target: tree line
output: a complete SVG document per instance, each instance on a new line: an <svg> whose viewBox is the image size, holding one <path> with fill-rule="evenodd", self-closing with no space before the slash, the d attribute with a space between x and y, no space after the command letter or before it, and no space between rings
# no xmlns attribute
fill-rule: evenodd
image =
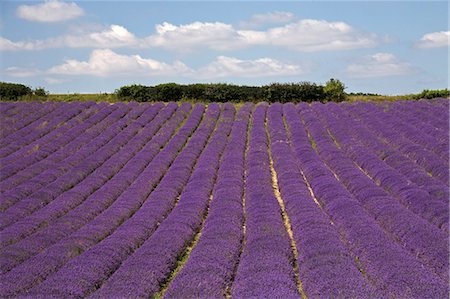
<svg viewBox="0 0 450 299"><path fill-rule="evenodd" d="M251 86L220 83L208 83L186 84L168 83L150 86L136 84L123 86L115 90L115 93L110 95L116 100L123 101L154 102L159 101L165 102L174 101L230 102L256 102L265 101L270 103L275 102L311 102L315 101L326 102L340 102L356 96L369 97L376 97L381 95L370 93L345 93L346 86L339 79L331 79L323 85L309 82L289 83L274 83L262 86ZM0 82L0 100L5 101L32 100L52 100L47 91L42 87L32 88L23 84L16 83ZM446 89L433 90L425 89L421 93L402 96L407 99L429 99L450 96L450 91ZM66 101L77 100L77 96L62 100Z"/></svg>
<svg viewBox="0 0 450 299"><path fill-rule="evenodd" d="M309 82L291 83L274 83L262 86L252 86L228 84L224 83L192 84L186 84L168 83L152 86L148 86L136 84L123 86L116 90L116 94L119 99L126 100L133 100L142 102L153 101L176 101L191 100L207 102L258 102L262 101L273 102L294 102L333 101L338 102L346 100L345 85L340 81L336 79L331 79L324 85Z"/></svg>
<svg viewBox="0 0 450 299"><path fill-rule="evenodd" d="M45 97L49 94L44 88L40 87L33 89L31 87L21 84L16 83L0 82L0 100L16 101L21 99L27 96L31 97L32 96Z"/></svg>

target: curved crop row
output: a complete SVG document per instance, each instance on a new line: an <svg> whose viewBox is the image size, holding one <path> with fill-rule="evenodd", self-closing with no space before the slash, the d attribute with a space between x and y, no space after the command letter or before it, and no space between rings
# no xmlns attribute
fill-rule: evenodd
<svg viewBox="0 0 450 299"><path fill-rule="evenodd" d="M0 298L340 298L448 298L449 240L449 99L430 100L362 103L243 104L139 103L62 103L16 102L0 103Z"/></svg>

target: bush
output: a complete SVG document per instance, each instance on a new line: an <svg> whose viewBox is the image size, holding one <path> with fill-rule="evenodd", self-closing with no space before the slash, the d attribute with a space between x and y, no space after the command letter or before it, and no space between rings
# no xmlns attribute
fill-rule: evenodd
<svg viewBox="0 0 450 299"><path fill-rule="evenodd" d="M245 97L243 95L241 91L241 87L239 86L227 84L219 83L221 84L207 84L205 89L203 98L208 101L213 102L236 102L243 101Z"/></svg>
<svg viewBox="0 0 450 299"><path fill-rule="evenodd" d="M448 89L436 90L430 90L426 89L421 92L421 93L416 95L415 98L418 99L428 99L439 98L443 97L446 98L450 96L450 92Z"/></svg>
<svg viewBox="0 0 450 299"><path fill-rule="evenodd" d="M344 90L346 88L344 84L339 80L331 78L329 81L327 81L324 87L325 99L328 101L341 102L345 100L346 100L347 96Z"/></svg>
<svg viewBox="0 0 450 299"><path fill-rule="evenodd" d="M323 101L327 100L332 101L342 101L346 99L346 95L344 91L345 87L339 80L331 79L325 87L311 82L287 83L273 83L269 85L261 86L245 86L222 83L208 84L196 84L182 85L174 83L161 84L154 86L132 85L124 86L115 91L119 100L152 101L165 101L195 100L206 102L257 102L261 101L286 103L287 102L302 102Z"/></svg>
<svg viewBox="0 0 450 299"><path fill-rule="evenodd" d="M39 87L35 89L33 93L34 93L34 95L41 97L46 97L48 96L48 92L42 87Z"/></svg>
<svg viewBox="0 0 450 299"><path fill-rule="evenodd" d="M175 83L167 83L165 84L161 84L154 87L154 91L156 94L156 100L159 101L169 102L172 101L180 101L183 96L183 92L182 85L179 85Z"/></svg>
<svg viewBox="0 0 450 299"><path fill-rule="evenodd" d="M183 94L183 98L186 99L192 99L197 100L206 101L205 95L205 91L207 86L206 84L191 84L189 85L184 85L182 86Z"/></svg>
<svg viewBox="0 0 450 299"><path fill-rule="evenodd" d="M32 91L30 87L20 84L14 83L0 82L0 99L3 100L13 100L11 101L17 100L21 97L23 96L32 95Z"/></svg>
<svg viewBox="0 0 450 299"><path fill-rule="evenodd" d="M324 99L324 91L323 86L308 82L301 82L299 83L288 83L284 84L278 83L273 83L267 86L264 86L265 92L265 99L269 102L279 102L283 103L288 102L295 102L306 101L304 102L320 101Z"/></svg>
<svg viewBox="0 0 450 299"><path fill-rule="evenodd" d="M131 85L123 86L118 89L116 89L115 93L119 99L126 100L132 100L141 102L152 101L150 91L151 88L143 85L132 84L134 85Z"/></svg>

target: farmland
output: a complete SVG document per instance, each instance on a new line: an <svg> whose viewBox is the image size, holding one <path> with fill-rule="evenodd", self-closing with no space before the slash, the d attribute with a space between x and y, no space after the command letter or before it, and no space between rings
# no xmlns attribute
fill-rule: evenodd
<svg viewBox="0 0 450 299"><path fill-rule="evenodd" d="M448 98L416 101L292 104L231 104L173 103L18 102L0 102L1 133L0 144L0 219L1 297L114 298L262 298L448 298L449 260L449 103Z"/></svg>

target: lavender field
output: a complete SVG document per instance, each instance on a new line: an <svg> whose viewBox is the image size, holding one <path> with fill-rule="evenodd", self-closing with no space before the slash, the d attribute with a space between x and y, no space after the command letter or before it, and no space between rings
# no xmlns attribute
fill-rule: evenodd
<svg viewBox="0 0 450 299"><path fill-rule="evenodd" d="M60 102L1 102L0 175L0 265L0 297L59 298L406 298L448 298L449 266L449 99L417 101L292 104L196 104Z"/></svg>

